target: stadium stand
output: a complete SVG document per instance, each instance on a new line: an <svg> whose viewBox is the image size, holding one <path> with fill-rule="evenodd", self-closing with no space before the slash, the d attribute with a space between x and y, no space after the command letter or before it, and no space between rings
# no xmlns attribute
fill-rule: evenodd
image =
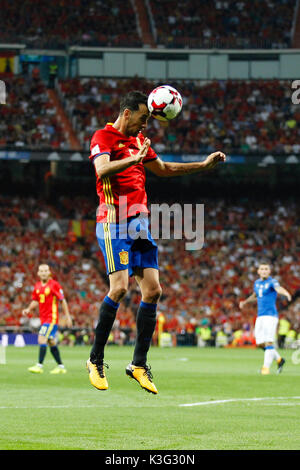
<svg viewBox="0 0 300 470"><path fill-rule="evenodd" d="M274 2L270 0L257 1L245 0L208 0L196 3L192 1L156 0L149 0L155 31L157 45L172 48L216 48L265 49L270 48L274 49L292 47L292 31L296 0L281 0Z"/></svg>
<svg viewBox="0 0 300 470"><path fill-rule="evenodd" d="M70 45L81 45L115 47L123 46L130 47L154 46L170 48L235 48L239 49L250 48L286 48L292 46L292 31L295 12L296 0L259 1L243 0L207 0L197 4L191 1L157 0L125 0L88 0L84 2L79 1L63 0L57 4L46 0L39 2L35 0L15 1L1 0L0 18L1 22L0 42L11 43L20 42L32 47L56 48L64 48Z"/></svg>
<svg viewBox="0 0 300 470"><path fill-rule="evenodd" d="M20 149L24 147L44 149L55 148L69 148L69 144L65 137L61 123L58 121L55 108L49 98L45 83L40 79L38 74L26 78L21 76L6 77L5 81L7 88L8 99L6 106L0 106L0 113L1 120L0 127L0 147L12 147Z"/></svg>
<svg viewBox="0 0 300 470"><path fill-rule="evenodd" d="M197 335L203 325L209 324L214 341L219 331L224 331L231 343L246 336L246 344L251 344L256 308L250 305L241 315L237 301L251 294L254 281L257 277L255 265L262 257L274 262L273 275L294 295L294 301L289 305L280 297L278 302L279 312L289 320L296 333L300 334L300 272L298 231L299 209L295 203L274 200L267 208L264 202L245 201L241 204L226 203L223 199L210 200L206 204L206 235L204 248L199 251L185 251L184 240L159 240L160 275L163 292L159 305L159 313L164 317L164 331L176 337L188 334ZM0 196L0 325L6 327L25 327L34 329L35 321L31 318L27 324L21 316L22 309L29 301L32 288L36 281L37 266L41 262L47 262L64 289L74 321L74 329L89 331L92 338L92 329L97 318L100 303L107 291L107 281L103 260L94 235L94 203L83 196L73 200L67 197L60 197L55 204L46 203L43 199L15 197L11 198ZM129 291L118 312L114 333L116 341L133 341L135 332L135 315L141 298L135 283L131 278ZM65 230L59 231L49 228L45 230L44 221L61 223ZM75 225L91 220L90 230L78 232L74 229Z"/></svg>
<svg viewBox="0 0 300 470"><path fill-rule="evenodd" d="M158 121L150 118L147 133L157 153L184 153L188 154L207 153L219 149L228 153L247 154L263 154L270 151L274 154L299 154L300 120L299 106L290 104L290 85L289 81L269 80L243 81L214 81L206 82L184 80L170 83L181 91L184 99L184 106L181 115L168 126L161 125ZM0 148L9 146L35 149L82 149L89 152L90 139L95 131L117 117L119 106L119 97L129 89L138 89L147 93L160 83L139 78L127 79L102 79L78 78L59 80L57 90L47 89L46 84L37 76L12 76L5 79L8 90L8 104L0 109Z"/></svg>
<svg viewBox="0 0 300 470"><path fill-rule="evenodd" d="M130 47L142 47L142 42L138 33L135 13L130 0L89 0L82 2L78 0L65 0L54 3L48 0L39 2L35 0L15 1L1 0L0 18L1 22L0 42L11 43L21 42L31 47L50 49L64 48L69 45L81 45L115 47L123 46Z"/></svg>
<svg viewBox="0 0 300 470"><path fill-rule="evenodd" d="M234 152L244 154L271 152L275 154L295 153L299 154L300 119L299 106L290 104L290 83L286 81L272 80L240 81L217 81L211 82L189 81L171 82L170 84L181 91L184 101L182 114L166 128L152 118L149 122L147 133L158 153L207 153L219 149L226 152ZM102 127L109 121L117 117L120 96L128 89L138 89L147 93L160 83L143 79L101 79L75 78L59 81L59 94L77 135L84 150L89 150L90 138L95 130Z"/></svg>

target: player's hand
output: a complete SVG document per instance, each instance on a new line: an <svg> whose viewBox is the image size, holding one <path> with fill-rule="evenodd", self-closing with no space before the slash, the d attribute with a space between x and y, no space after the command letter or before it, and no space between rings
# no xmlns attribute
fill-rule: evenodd
<svg viewBox="0 0 300 470"><path fill-rule="evenodd" d="M225 162L226 160L226 156L224 153L217 151L219 152L215 152L209 155L204 162L205 166L205 169L211 169L215 167L219 162Z"/></svg>
<svg viewBox="0 0 300 470"><path fill-rule="evenodd" d="M137 164L141 162L147 154L148 151L151 143L150 139L146 138L145 139L140 150L139 151L134 157L134 164Z"/></svg>
<svg viewBox="0 0 300 470"><path fill-rule="evenodd" d="M287 296L288 301L290 302L292 299L292 297L289 293Z"/></svg>
<svg viewBox="0 0 300 470"><path fill-rule="evenodd" d="M245 304L245 301L240 301L239 304L239 308L242 310Z"/></svg>
<svg viewBox="0 0 300 470"><path fill-rule="evenodd" d="M30 309L28 307L26 310L25 308L22 312L22 315L25 316L26 316L30 313Z"/></svg>

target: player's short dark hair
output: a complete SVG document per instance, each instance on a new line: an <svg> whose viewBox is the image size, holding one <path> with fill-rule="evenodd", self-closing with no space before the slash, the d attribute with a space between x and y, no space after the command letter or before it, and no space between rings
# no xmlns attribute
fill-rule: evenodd
<svg viewBox="0 0 300 470"><path fill-rule="evenodd" d="M270 267L271 269L271 263L267 260L261 260L258 265L259 268L261 265L266 265Z"/></svg>
<svg viewBox="0 0 300 470"><path fill-rule="evenodd" d="M138 111L140 106L138 105L143 104L147 106L147 101L148 99L147 95L139 91L131 91L122 97L120 101L120 114L122 114L126 108L132 111Z"/></svg>

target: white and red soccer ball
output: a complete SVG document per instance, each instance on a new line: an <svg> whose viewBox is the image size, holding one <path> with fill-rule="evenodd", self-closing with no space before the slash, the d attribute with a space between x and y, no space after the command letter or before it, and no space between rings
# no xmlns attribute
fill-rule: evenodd
<svg viewBox="0 0 300 470"><path fill-rule="evenodd" d="M148 107L149 111L153 117L161 121L168 121L173 119L177 117L181 110L183 101L181 96L179 92L174 88L168 85L163 85L156 88L149 94L148 99Z"/></svg>

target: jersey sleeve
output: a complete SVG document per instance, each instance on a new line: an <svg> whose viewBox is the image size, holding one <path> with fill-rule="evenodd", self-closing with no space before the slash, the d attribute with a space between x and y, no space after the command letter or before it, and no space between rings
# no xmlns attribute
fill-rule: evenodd
<svg viewBox="0 0 300 470"><path fill-rule="evenodd" d="M154 160L158 158L158 157L155 151L154 151L150 146L146 156L144 157L143 162L143 163L147 163Z"/></svg>
<svg viewBox="0 0 300 470"><path fill-rule="evenodd" d="M104 154L111 154L112 146L112 141L109 137L108 133L104 130L102 129L95 132L91 140L90 149L90 154L89 158L92 163L94 163L95 159L100 156Z"/></svg>
<svg viewBox="0 0 300 470"><path fill-rule="evenodd" d="M63 290L61 286L58 282L53 282L52 286L51 287L52 292L58 299L58 300L62 301L64 298L64 294Z"/></svg>
<svg viewBox="0 0 300 470"><path fill-rule="evenodd" d="M274 290L279 287L280 287L280 284L278 280L274 279L272 279L271 284L274 289Z"/></svg>
<svg viewBox="0 0 300 470"><path fill-rule="evenodd" d="M36 290L36 286L35 285L31 296L32 300L37 301L39 301L39 297Z"/></svg>

